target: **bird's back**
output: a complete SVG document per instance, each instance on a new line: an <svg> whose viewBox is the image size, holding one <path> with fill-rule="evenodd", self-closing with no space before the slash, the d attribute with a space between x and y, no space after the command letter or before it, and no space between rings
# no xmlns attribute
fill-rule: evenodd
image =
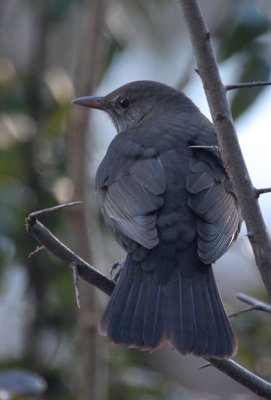
<svg viewBox="0 0 271 400"><path fill-rule="evenodd" d="M226 251L238 233L241 221L239 208L219 154L212 150L196 148L192 146L217 146L217 141L213 126L185 96L162 85L164 92L169 93L164 99L160 92L156 103L154 93L146 105L147 109L140 118L138 113L143 109L138 107L130 116L136 123L129 129L120 132L112 141L96 175L96 184L105 221L122 247L127 251L127 257L113 293L100 324L100 333L108 335L113 342L146 349L157 349L168 340L179 352L222 358L231 356L236 350L236 342L218 293L210 265ZM120 120L115 123L119 128L127 125L124 112ZM108 96L109 101L115 101L118 91ZM147 82L150 93L153 83ZM159 92L159 84L155 85L155 90Z"/></svg>

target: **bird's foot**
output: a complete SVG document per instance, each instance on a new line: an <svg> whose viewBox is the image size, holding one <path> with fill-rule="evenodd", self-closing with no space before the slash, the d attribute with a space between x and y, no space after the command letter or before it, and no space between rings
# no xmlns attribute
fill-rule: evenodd
<svg viewBox="0 0 271 400"><path fill-rule="evenodd" d="M125 260L121 259L122 260L115 261L112 266L110 275L113 280L113 281L117 282L120 275L120 274L125 262Z"/></svg>

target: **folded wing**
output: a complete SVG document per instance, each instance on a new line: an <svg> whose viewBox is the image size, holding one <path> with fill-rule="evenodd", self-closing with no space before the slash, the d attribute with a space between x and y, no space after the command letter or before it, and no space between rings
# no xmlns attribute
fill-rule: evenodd
<svg viewBox="0 0 271 400"><path fill-rule="evenodd" d="M112 228L121 232L129 238L135 241L149 250L158 244L158 237L156 227L156 211L163 205L165 188L165 176L163 168L158 157L153 157L146 159L138 159L133 162L130 167L128 173L124 174L120 173L110 184L102 186L100 190L103 211ZM110 177L106 180L110 183Z"/></svg>
<svg viewBox="0 0 271 400"><path fill-rule="evenodd" d="M195 150L191 158L189 168L189 172L187 180L187 189L189 193L189 205L196 215L197 219L198 241L198 253L203 262L207 264L214 262L224 254L234 240L235 240L240 229L241 219L241 213L234 194L228 177L218 157L211 152Z"/></svg>

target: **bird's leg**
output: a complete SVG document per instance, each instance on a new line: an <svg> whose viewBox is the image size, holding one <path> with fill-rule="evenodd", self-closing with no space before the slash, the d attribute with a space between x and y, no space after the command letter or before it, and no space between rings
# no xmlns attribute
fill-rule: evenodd
<svg viewBox="0 0 271 400"><path fill-rule="evenodd" d="M122 260L115 261L112 266L110 275L114 282L118 282L117 281L120 275L121 271L124 266L125 260L121 259ZM119 269L116 271L114 270Z"/></svg>

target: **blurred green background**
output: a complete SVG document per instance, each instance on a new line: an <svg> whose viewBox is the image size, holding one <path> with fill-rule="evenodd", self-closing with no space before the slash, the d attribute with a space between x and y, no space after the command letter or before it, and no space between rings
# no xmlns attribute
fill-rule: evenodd
<svg viewBox="0 0 271 400"><path fill-rule="evenodd" d="M85 283L80 282L81 310L76 307L71 271L45 252L27 258L37 244L25 233L24 220L29 212L73 200L83 200L84 205L50 214L43 221L55 234L82 257L108 274L114 261L124 256L105 228L98 209L92 181L97 167L114 132L108 121L98 112L91 116L87 110L71 105L72 98L98 92L102 95L114 88L131 80L150 79L162 81L188 93L199 106L206 110L199 78L194 72L195 64L180 6L175 0L3 0L0 6L0 284L0 372L12 368L23 368L39 374L46 380L48 389L42 394L32 394L31 398L97 400L135 400L216 399L252 399L256 397L211 367L198 371L204 360L180 356L168 348L152 354L112 346L97 334L97 324L107 297ZM200 0L213 40L225 83L268 80L270 75L271 45L271 0ZM235 318L233 323L239 338L239 352L236 359L266 379L271 379L271 334L270 317L257 312ZM267 300L244 234L217 273L228 312L244 307L233 299L236 291L243 290ZM229 96L234 118L244 123L262 98L271 100L270 88L233 91ZM252 169L263 162L268 162L267 157L255 157L252 153ZM263 205L270 219L270 197L265 197ZM254 134L259 135L271 127L265 126ZM266 167L259 175L269 178ZM260 141L259 149L268 143ZM262 105L256 112L261 114Z"/></svg>

